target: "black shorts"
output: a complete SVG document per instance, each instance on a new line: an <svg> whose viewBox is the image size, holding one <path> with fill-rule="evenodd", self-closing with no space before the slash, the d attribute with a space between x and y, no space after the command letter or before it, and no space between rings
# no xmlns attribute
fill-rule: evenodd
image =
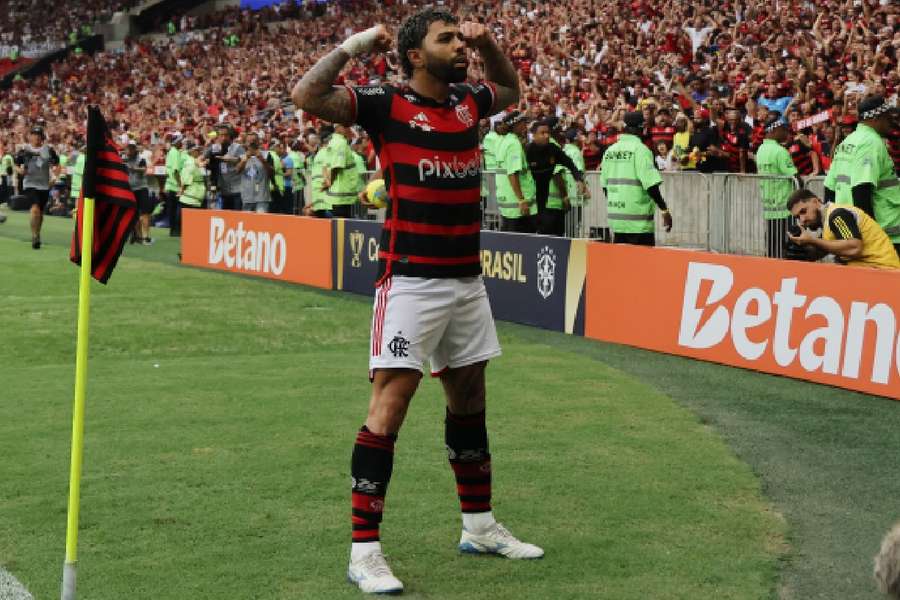
<svg viewBox="0 0 900 600"><path fill-rule="evenodd" d="M143 215L152 213L155 206L155 204L150 196L148 189L139 189L134 191L135 197L137 202L139 214Z"/></svg>
<svg viewBox="0 0 900 600"><path fill-rule="evenodd" d="M42 190L31 188L24 188L24 194L28 200L28 205L31 206L38 205L42 212L45 210L49 200L49 190Z"/></svg>

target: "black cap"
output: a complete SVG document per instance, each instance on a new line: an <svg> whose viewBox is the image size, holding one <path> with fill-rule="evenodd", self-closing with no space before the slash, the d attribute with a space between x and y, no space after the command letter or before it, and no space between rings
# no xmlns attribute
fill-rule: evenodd
<svg viewBox="0 0 900 600"><path fill-rule="evenodd" d="M624 115L624 122L627 127L634 128L639 128L643 127L644 123L644 117L642 112L629 112Z"/></svg>
<svg viewBox="0 0 900 600"><path fill-rule="evenodd" d="M509 127L513 127L526 119L526 116L519 111L515 110L507 114L503 122Z"/></svg>
<svg viewBox="0 0 900 600"><path fill-rule="evenodd" d="M571 142L576 140L578 136L578 129L574 128L570 128L565 132L564 136L567 140Z"/></svg>
<svg viewBox="0 0 900 600"><path fill-rule="evenodd" d="M859 103L857 111L861 121L866 120L873 119L883 115L891 114L896 108L886 103L883 97L879 95L873 95L865 98Z"/></svg>
<svg viewBox="0 0 900 600"><path fill-rule="evenodd" d="M784 120L781 114L776 112L768 117L765 124L765 133L771 132L781 127L787 127L787 124Z"/></svg>
<svg viewBox="0 0 900 600"><path fill-rule="evenodd" d="M43 138L45 134L43 128L39 126L34 126L30 131L31 133L40 135Z"/></svg>
<svg viewBox="0 0 900 600"><path fill-rule="evenodd" d="M329 137L334 133L335 129L333 125L329 124L325 124L320 128L319 132L319 136L323 141Z"/></svg>

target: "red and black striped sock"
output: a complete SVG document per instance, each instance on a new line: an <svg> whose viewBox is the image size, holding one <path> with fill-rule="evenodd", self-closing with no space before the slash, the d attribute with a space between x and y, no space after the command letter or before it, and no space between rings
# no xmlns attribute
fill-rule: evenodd
<svg viewBox="0 0 900 600"><path fill-rule="evenodd" d="M450 463L455 475L462 513L481 513L491 511L491 463L484 411L471 415L454 415L447 410L445 421L445 439Z"/></svg>
<svg viewBox="0 0 900 600"><path fill-rule="evenodd" d="M353 452L351 465L352 487L351 499L352 509L352 542L358 543L379 541L379 530L387 488L392 472L394 448L397 435L379 435L371 433L364 425L358 433Z"/></svg>

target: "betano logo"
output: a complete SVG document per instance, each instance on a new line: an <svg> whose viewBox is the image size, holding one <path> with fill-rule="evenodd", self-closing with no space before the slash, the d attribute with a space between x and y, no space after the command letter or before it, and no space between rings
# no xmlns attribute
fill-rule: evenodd
<svg viewBox="0 0 900 600"><path fill-rule="evenodd" d="M780 367L788 367L796 361L808 372L820 372L855 379L859 379L867 324L875 325L875 349L870 378L873 383L888 384L893 368L900 374L900 341L897 337L897 321L893 308L883 303L851 302L848 317L843 306L834 298L824 295L810 298L798 292L798 277L782 278L779 290L771 295L761 288L751 287L741 291L731 307L721 302L734 288L734 274L730 268L722 265L691 262L688 267L684 293L678 344L690 349L709 349L720 345L729 333L735 350L745 359L756 362L768 351ZM801 315L794 311L805 309L802 319L824 320L824 326L809 329L796 348L791 346L791 331L798 328L793 319ZM768 323L774 315L774 335L760 339L761 330L753 341L747 331ZM699 306L701 287L708 283L710 290L704 304Z"/></svg>
<svg viewBox="0 0 900 600"><path fill-rule="evenodd" d="M209 247L209 265L216 265L224 262L226 267L251 272L281 275L285 268L287 253L287 244L284 236L280 233L271 234L265 231L244 230L244 221L238 222L237 227L226 229L226 221L219 217L211 217L210 222Z"/></svg>

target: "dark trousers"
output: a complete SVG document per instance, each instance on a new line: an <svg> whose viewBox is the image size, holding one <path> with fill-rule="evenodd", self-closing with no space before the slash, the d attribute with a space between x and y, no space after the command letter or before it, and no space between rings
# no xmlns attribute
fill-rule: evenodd
<svg viewBox="0 0 900 600"><path fill-rule="evenodd" d="M225 194L221 194L222 208L224 210L242 210L242 206L241 197L240 193L232 194Z"/></svg>
<svg viewBox="0 0 900 600"><path fill-rule="evenodd" d="M333 205L331 211L333 216L337 218L353 218L353 204L343 204L341 205Z"/></svg>
<svg viewBox="0 0 900 600"><path fill-rule="evenodd" d="M530 214L515 218L510 218L502 217L501 230L505 232L526 233L535 233L536 230L533 217Z"/></svg>
<svg viewBox="0 0 900 600"><path fill-rule="evenodd" d="M767 256L771 258L784 258L784 252L787 241L787 230L790 223L790 218L782 218L778 219L766 219Z"/></svg>
<svg viewBox="0 0 900 600"><path fill-rule="evenodd" d="M655 234L651 232L649 233L623 233L613 232L613 243L620 244L629 244L647 246L655 246Z"/></svg>
<svg viewBox="0 0 900 600"><path fill-rule="evenodd" d="M545 208L543 212L539 215L540 219L538 227L537 233L541 234L561 237L565 235L565 223L566 211L561 209Z"/></svg>
<svg viewBox="0 0 900 600"><path fill-rule="evenodd" d="M899 259L900 257L900 244L893 244L895 250L898 256Z"/></svg>
<svg viewBox="0 0 900 600"><path fill-rule="evenodd" d="M167 191L165 194L165 209L169 222L170 236L180 236L180 209L177 192Z"/></svg>

